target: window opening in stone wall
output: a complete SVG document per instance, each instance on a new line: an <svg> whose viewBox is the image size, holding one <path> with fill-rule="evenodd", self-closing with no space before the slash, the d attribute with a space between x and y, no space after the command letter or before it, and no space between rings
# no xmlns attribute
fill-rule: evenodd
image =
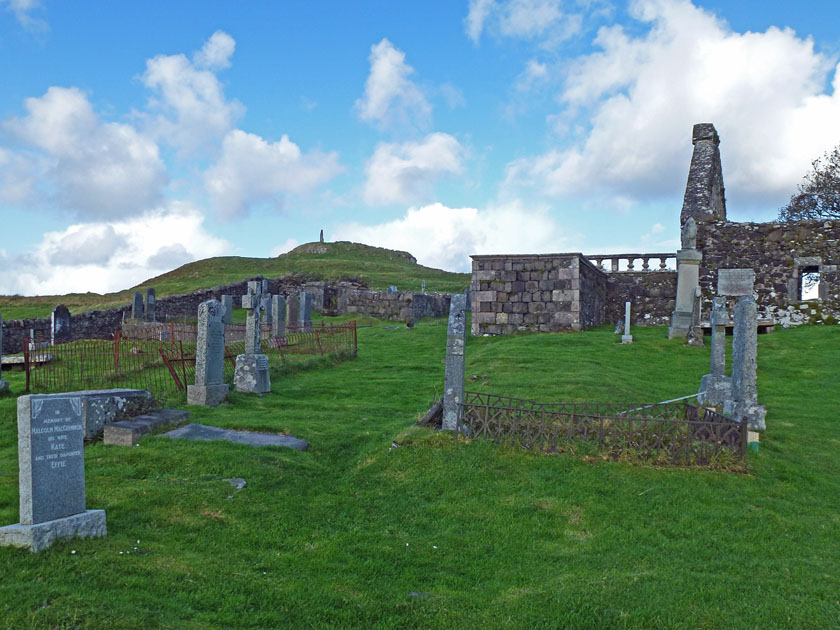
<svg viewBox="0 0 840 630"><path fill-rule="evenodd" d="M800 280L800 300L814 300L819 299L820 279L820 274L819 267L815 266L810 266L802 269Z"/></svg>

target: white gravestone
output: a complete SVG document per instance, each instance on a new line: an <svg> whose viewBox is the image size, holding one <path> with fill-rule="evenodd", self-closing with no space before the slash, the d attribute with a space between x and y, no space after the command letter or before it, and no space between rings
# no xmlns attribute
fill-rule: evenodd
<svg viewBox="0 0 840 630"><path fill-rule="evenodd" d="M626 344L633 342L633 338L630 332L630 322L631 306L631 302L627 301L625 304L625 314L624 329L624 333L621 338L621 343Z"/></svg>

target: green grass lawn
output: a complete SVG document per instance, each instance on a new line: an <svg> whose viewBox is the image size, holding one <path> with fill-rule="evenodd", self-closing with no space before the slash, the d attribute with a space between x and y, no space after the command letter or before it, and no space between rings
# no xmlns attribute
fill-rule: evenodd
<svg viewBox="0 0 840 630"><path fill-rule="evenodd" d="M449 272L419 265L408 259L406 253L349 242L317 243L303 245L290 252L274 258L218 257L192 262L126 290L102 295L93 293L30 297L12 296L0 296L0 313L4 320L27 318L48 317L57 304L64 304L74 313L130 304L134 291L154 287L158 298L236 282L258 275L270 278L296 274L307 280L320 280L335 282L345 279L355 279L365 281L371 289L384 290L394 284L402 291L419 291L425 279L427 292L463 292L470 283L470 274Z"/></svg>
<svg viewBox="0 0 840 630"><path fill-rule="evenodd" d="M759 337L759 396L769 411L759 454L749 454L747 475L703 470L655 468L566 454L538 455L479 441L470 443L411 425L442 390L446 320L423 320L413 329L368 320L372 327L359 329L359 357L338 364L274 375L271 395L260 398L231 393L230 404L216 409L190 408L194 421L230 428L289 432L312 443L308 452L220 443L191 443L146 436L137 448L91 446L86 449L87 507L107 510L108 537L63 543L37 555L22 550L0 549L0 627L9 628L824 628L840 628L840 384L837 380L840 327L804 327ZM657 401L692 393L708 368L709 350L667 340L664 328L633 328L634 344L623 346L606 326L586 333L470 338L467 345L468 388L547 401ZM18 521L15 398L0 398L0 525ZM248 486L236 493L224 478L245 477ZM3 372L17 392L23 387L20 373Z"/></svg>

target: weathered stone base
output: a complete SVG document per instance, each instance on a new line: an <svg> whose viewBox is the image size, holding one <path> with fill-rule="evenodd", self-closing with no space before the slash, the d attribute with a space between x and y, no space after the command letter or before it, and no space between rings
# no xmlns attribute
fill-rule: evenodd
<svg viewBox="0 0 840 630"><path fill-rule="evenodd" d="M188 420L189 412L171 409L165 409L158 412L135 417L131 420L122 421L106 425L104 432L104 444L118 446L136 446L143 435L157 432L163 429L181 425Z"/></svg>
<svg viewBox="0 0 840 630"><path fill-rule="evenodd" d="M702 376L697 402L702 405L714 407L723 405L725 401L731 397L731 377L725 376L715 376L708 374Z"/></svg>
<svg viewBox="0 0 840 630"><path fill-rule="evenodd" d="M187 385L187 404L193 405L212 406L216 406L220 404L228 394L229 388L228 384L207 385L209 386L191 385Z"/></svg>
<svg viewBox="0 0 840 630"><path fill-rule="evenodd" d="M239 392L263 394L270 392L270 380L268 364L268 357L263 354L242 354L237 356L234 377L234 389Z"/></svg>
<svg viewBox="0 0 840 630"><path fill-rule="evenodd" d="M766 429L766 425L765 421L766 415L766 408L762 405L755 403L749 403L730 400L725 400L723 407L724 414L738 421L742 421L746 417L749 431L762 431Z"/></svg>
<svg viewBox="0 0 840 630"><path fill-rule="evenodd" d="M692 323L693 315L690 311L686 312L675 311L672 316L671 320L671 324L668 329L668 339L680 338L681 337L685 338L692 327Z"/></svg>
<svg viewBox="0 0 840 630"><path fill-rule="evenodd" d="M621 338L621 343L624 344L629 344L633 342L633 339L632 335L622 335Z"/></svg>
<svg viewBox="0 0 840 630"><path fill-rule="evenodd" d="M57 541L75 538L102 537L107 534L105 510L88 510L84 512L66 517L32 525L15 524L0 528L0 546L6 546L26 548L33 552L38 552L49 547Z"/></svg>

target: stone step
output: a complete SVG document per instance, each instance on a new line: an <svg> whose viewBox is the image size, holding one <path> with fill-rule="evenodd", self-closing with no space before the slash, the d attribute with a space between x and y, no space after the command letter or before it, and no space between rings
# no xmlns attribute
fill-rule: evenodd
<svg viewBox="0 0 840 630"><path fill-rule="evenodd" d="M171 409L164 409L157 412L152 412L135 417L129 420L124 420L106 425L104 431L104 444L119 446L136 446L143 435L154 433L182 425L189 419L189 412Z"/></svg>

